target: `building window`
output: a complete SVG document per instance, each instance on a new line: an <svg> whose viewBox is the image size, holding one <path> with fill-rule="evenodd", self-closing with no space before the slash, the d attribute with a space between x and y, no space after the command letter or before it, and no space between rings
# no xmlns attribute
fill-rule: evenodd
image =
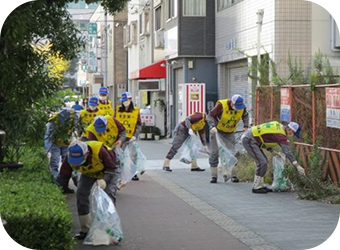
<svg viewBox="0 0 340 250"><path fill-rule="evenodd" d="M155 31L157 31L163 28L162 25L162 10L161 6L160 6L156 8L155 11Z"/></svg>
<svg viewBox="0 0 340 250"><path fill-rule="evenodd" d="M130 27L130 26L131 25L125 25L124 28L124 39L123 37L124 41L124 47L129 47L129 46L131 43Z"/></svg>
<svg viewBox="0 0 340 250"><path fill-rule="evenodd" d="M139 18L139 32L140 36L146 36L150 34L150 21L149 10L144 10L140 13Z"/></svg>
<svg viewBox="0 0 340 250"><path fill-rule="evenodd" d="M141 12L139 16L139 34L142 35L143 33L143 12Z"/></svg>
<svg viewBox="0 0 340 250"><path fill-rule="evenodd" d="M167 19L171 19L176 17L177 15L177 0L168 0L167 3Z"/></svg>
<svg viewBox="0 0 340 250"><path fill-rule="evenodd" d="M183 0L183 16L206 16L206 0Z"/></svg>
<svg viewBox="0 0 340 250"><path fill-rule="evenodd" d="M244 0L219 0L217 1L218 5L217 7L218 11L219 11L229 7L242 1Z"/></svg>

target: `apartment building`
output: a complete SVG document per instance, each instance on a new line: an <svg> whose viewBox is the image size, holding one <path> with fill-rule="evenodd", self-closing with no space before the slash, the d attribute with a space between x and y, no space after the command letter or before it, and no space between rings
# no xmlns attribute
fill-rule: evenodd
<svg viewBox="0 0 340 250"><path fill-rule="evenodd" d="M340 73L339 69L340 63L339 36L339 32L334 21L329 13L320 6L314 3L302 0L216 0L216 62L218 66L218 87L219 98L226 98L231 96L236 93L242 94L245 98L246 103L251 111L253 106L253 91L256 83L248 78L247 73L247 65L255 62L257 54L258 16L257 14L258 10L263 10L263 19L262 23L260 51L261 55L267 55L278 64L278 74L284 77L289 76L288 68L286 63L288 59L288 51L293 58L300 57L306 72L310 72L312 68L313 56L319 50L329 58L331 64L336 72ZM253 58L248 59L245 54Z"/></svg>

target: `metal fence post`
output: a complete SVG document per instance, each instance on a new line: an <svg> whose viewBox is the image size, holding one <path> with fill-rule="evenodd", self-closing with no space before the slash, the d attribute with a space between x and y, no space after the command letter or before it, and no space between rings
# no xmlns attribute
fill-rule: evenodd
<svg viewBox="0 0 340 250"><path fill-rule="evenodd" d="M274 88L275 87L271 86L271 109L270 120L273 121L274 115Z"/></svg>
<svg viewBox="0 0 340 250"><path fill-rule="evenodd" d="M313 89L312 92L312 144L315 145L316 141L316 104L315 89Z"/></svg>

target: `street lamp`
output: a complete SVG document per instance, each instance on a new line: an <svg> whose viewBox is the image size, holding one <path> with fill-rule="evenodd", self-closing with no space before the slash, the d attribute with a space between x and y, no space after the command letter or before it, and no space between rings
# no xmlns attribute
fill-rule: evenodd
<svg viewBox="0 0 340 250"><path fill-rule="evenodd" d="M259 88L260 84L260 67L259 69L261 62L261 31L263 22L264 10L265 9L258 9L256 15L257 13L257 62L258 60L257 65L258 69L257 76L258 76L257 85Z"/></svg>

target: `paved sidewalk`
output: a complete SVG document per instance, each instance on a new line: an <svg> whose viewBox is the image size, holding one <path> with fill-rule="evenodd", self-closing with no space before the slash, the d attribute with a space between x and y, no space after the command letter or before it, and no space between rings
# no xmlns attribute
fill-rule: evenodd
<svg viewBox="0 0 340 250"><path fill-rule="evenodd" d="M117 210L121 218L124 236L122 244L118 246L98 246L96 247L83 245L79 242L75 249L99 249L142 250L219 250L251 250L248 247L181 199L177 197L167 189L163 187L146 175L143 175L140 181L130 183L119 192L117 199ZM79 231L79 225L76 219L75 195L68 195L71 210L74 216L74 232Z"/></svg>

